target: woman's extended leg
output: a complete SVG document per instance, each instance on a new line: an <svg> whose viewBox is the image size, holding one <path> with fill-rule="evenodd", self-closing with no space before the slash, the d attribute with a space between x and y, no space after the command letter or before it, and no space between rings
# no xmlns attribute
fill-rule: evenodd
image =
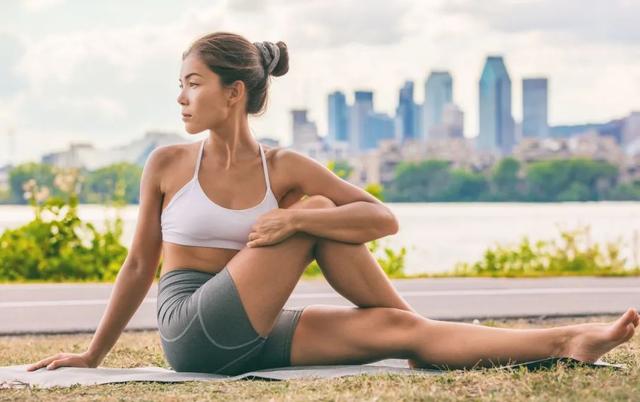
<svg viewBox="0 0 640 402"><path fill-rule="evenodd" d="M582 324L542 329L507 329L425 319L413 313L397 309L379 308L361 308L313 305L308 307L300 318L293 337L291 353L291 365L347 364L364 363L389 358L412 358L419 362L421 367L471 368L475 366L490 367L511 362L516 363L550 357L572 357L582 361L594 361L616 346L630 339L639 323L639 317L636 309L630 309L612 324Z"/></svg>
<svg viewBox="0 0 640 402"><path fill-rule="evenodd" d="M552 356L565 355L587 360L595 359L631 336L638 323L638 314L632 309L611 325L587 324L549 329L511 330L429 320L411 312L393 308L345 308L310 306L302 314L295 331L291 355L291 364L327 364L341 362L370 361L393 357L400 358L414 357L425 364L447 365L451 367L469 367L476 364L487 365L508 361L520 361ZM234 256L227 267L235 282L245 309L257 332L264 335L269 333L277 316L307 265L313 259L312 250L318 239L303 233L298 233L284 241L270 246L244 249Z"/></svg>

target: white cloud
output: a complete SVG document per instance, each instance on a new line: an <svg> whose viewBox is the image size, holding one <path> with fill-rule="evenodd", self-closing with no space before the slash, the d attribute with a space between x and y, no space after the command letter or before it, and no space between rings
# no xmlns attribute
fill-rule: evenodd
<svg viewBox="0 0 640 402"><path fill-rule="evenodd" d="M64 0L21 0L21 2L25 8L27 10L31 12L40 12L62 4L66 1Z"/></svg>
<svg viewBox="0 0 640 402"><path fill-rule="evenodd" d="M631 44L640 40L640 32L637 21L640 15L640 3L632 0L593 0L589 2L582 0L564 0L559 2L551 0L498 0L479 2L471 0L454 0L443 4L442 9L445 13L465 14L484 21L491 27L499 31L508 32L523 32L530 31L543 32L552 37L560 34L575 38L602 41L607 43L616 42L627 42Z"/></svg>
<svg viewBox="0 0 640 402"><path fill-rule="evenodd" d="M290 47L290 73L272 81L268 111L264 116L250 119L257 135L272 135L286 145L290 139L290 108L308 107L323 135L326 129L326 96L331 90L343 89L350 99L353 89L374 89L376 108L392 114L396 106L398 89L406 79L415 80L417 100L422 101L424 80L431 69L449 69L454 77L454 97L464 110L467 135L477 133L477 83L486 54L503 54L513 83L513 115L520 117L520 78L531 75L544 75L550 78L550 116L552 124L604 120L626 114L631 109L640 109L640 52L632 17L638 8L635 2L619 0L606 9L605 2L569 0L561 4L544 1L416 1L403 0L398 2L344 0L315 0L300 2L242 0L210 2L194 1L178 4L132 2L118 21L115 17L86 21L81 13L75 17L78 24L15 25L22 17L14 7L6 18L4 33L0 32L0 51L4 56L0 71L0 117L15 126L20 155L34 157L53 146L43 140L65 141L71 138L106 146L127 141L149 129L183 130L176 98L181 54L197 36L221 30L239 33L251 41L282 40ZM32 2L29 10L46 10L52 20L80 9L80 3ZM120 15L101 2L89 7L92 15L100 15L96 8L104 7L104 15Z"/></svg>

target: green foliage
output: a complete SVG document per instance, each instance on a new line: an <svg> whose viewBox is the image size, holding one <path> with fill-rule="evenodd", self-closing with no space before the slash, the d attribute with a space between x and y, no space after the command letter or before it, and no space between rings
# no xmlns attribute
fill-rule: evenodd
<svg viewBox="0 0 640 402"><path fill-rule="evenodd" d="M591 201L607 199L630 200L640 200L640 184L618 184L618 168L608 162L578 158L559 160L536 161L524 167L515 158L503 158L490 172L481 173L452 168L448 161L429 160L418 163L401 162L396 168L395 179L384 193L388 202L503 201L535 201L546 202L569 201Z"/></svg>
<svg viewBox="0 0 640 402"><path fill-rule="evenodd" d="M640 180L637 180L631 183L624 183L620 184L609 192L607 195L607 199L614 200L640 200Z"/></svg>
<svg viewBox="0 0 640 402"><path fill-rule="evenodd" d="M381 201L384 201L384 189L382 185L380 184L374 183L370 183L365 186L364 190L366 191Z"/></svg>
<svg viewBox="0 0 640 402"><path fill-rule="evenodd" d="M446 193L445 192L444 200L449 201L476 201L480 199L487 190L489 186L487 179L480 174L459 169L451 170L451 177L450 184Z"/></svg>
<svg viewBox="0 0 640 402"><path fill-rule="evenodd" d="M457 264L451 276L529 277L543 276L582 275L627 275L633 272L640 273L640 267L636 267L630 270L625 267L625 259L620 257L620 246L614 242L607 243L603 246L591 241L589 225L572 230L560 230L560 241L552 240L531 242L528 237L524 237L519 244L511 247L501 245L488 249L481 260L472 264L464 263Z"/></svg>
<svg viewBox="0 0 640 402"><path fill-rule="evenodd" d="M396 168L396 178L389 187L388 194L388 200L394 202L409 202L430 201L434 202L451 201L477 201L487 192L489 185L488 181L482 174L458 169L451 169L448 161L434 160L428 160L418 163L400 163Z"/></svg>
<svg viewBox="0 0 640 402"><path fill-rule="evenodd" d="M128 163L118 163L101 168L91 172L87 176L80 197L81 202L94 203L102 204L111 201L119 205L139 203L139 193L140 179L142 172L142 168L137 165Z"/></svg>
<svg viewBox="0 0 640 402"><path fill-rule="evenodd" d="M608 162L591 160L580 158L575 158L564 160L542 161L535 162L529 165L526 172L526 177L529 187L529 199L536 201L589 201L602 199L604 195L615 186L618 174L618 168Z"/></svg>
<svg viewBox="0 0 640 402"><path fill-rule="evenodd" d="M17 165L17 166L10 170L9 175L9 202L15 204L26 204L27 200L23 196L23 185L31 179L33 179L43 187L46 187L50 189L54 188L53 183L55 175L53 167L47 164L31 163ZM53 195L59 195L59 193L55 193Z"/></svg>
<svg viewBox="0 0 640 402"><path fill-rule="evenodd" d="M399 202L434 201L442 201L451 179L451 175L449 171L449 163L445 161L433 160L428 160L419 163L407 162L402 162L396 166L395 179L391 184L389 190L389 200Z"/></svg>
<svg viewBox="0 0 640 402"><path fill-rule="evenodd" d="M77 169L71 169L76 171L78 188L74 189L77 193L79 203L95 203L102 204L112 202L119 205L139 203L139 190L142 168L137 165L123 162L107 166L90 172ZM31 178L43 188L50 188L52 196L62 198L66 196L64 191L54 186L54 178L60 169L47 164L27 163L16 166L9 172L9 194L0 194L0 199L3 203L20 204L27 204L27 198L23 196L23 187Z"/></svg>
<svg viewBox="0 0 640 402"><path fill-rule="evenodd" d="M523 186L526 184L519 178L521 166L520 167L520 162L513 158L508 157L501 160L494 168L491 174L492 189L493 199L498 200L514 200L521 199L523 195Z"/></svg>
<svg viewBox="0 0 640 402"><path fill-rule="evenodd" d="M119 242L123 229L123 222L119 215L113 222L105 221L106 231L101 233L91 223L83 222L77 214L78 197L75 191L78 177L72 173L68 175L62 174L56 177L54 183L67 197L49 196L48 187L39 187L33 179L24 184L25 196L34 209L35 217L32 221L18 228L5 230L0 236L0 281L44 280L57 281L84 280L109 281L115 278L127 253L126 248Z"/></svg>
<svg viewBox="0 0 640 402"><path fill-rule="evenodd" d="M346 161L328 161L327 168L333 172L339 177L345 180L349 178L353 169Z"/></svg>

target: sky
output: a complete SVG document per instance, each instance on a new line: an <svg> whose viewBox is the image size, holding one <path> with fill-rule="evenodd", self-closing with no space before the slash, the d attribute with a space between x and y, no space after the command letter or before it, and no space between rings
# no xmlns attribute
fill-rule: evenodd
<svg viewBox="0 0 640 402"><path fill-rule="evenodd" d="M39 161L42 153L65 150L70 142L90 142L100 149L125 144L151 130L174 131L190 140L203 138L206 132L191 136L184 129L177 101L181 54L194 39L211 32L226 31L241 34L251 41L284 41L289 49L290 69L286 75L272 79L267 113L249 120L255 136L277 138L284 147L291 143L291 108L309 108L309 118L317 123L320 135L327 134L327 95L334 90L343 90L352 103L354 90L373 90L375 110L394 114L400 88L405 80L414 80L416 102L423 102L425 80L431 70L448 70L453 75L453 99L465 112L465 136L474 137L478 131L478 81L487 55L503 55L512 83L512 109L515 120L522 118L521 79L545 75L549 80L549 120L552 125L607 121L640 109L640 30L637 23L640 7L638 0L427 0L321 0L289 1L279 0L189 1L141 0L94 2L79 0L0 0L0 164Z"/></svg>

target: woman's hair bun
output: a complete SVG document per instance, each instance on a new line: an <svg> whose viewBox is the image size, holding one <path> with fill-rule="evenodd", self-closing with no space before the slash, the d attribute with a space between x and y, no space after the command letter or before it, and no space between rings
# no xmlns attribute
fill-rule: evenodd
<svg viewBox="0 0 640 402"><path fill-rule="evenodd" d="M281 41L277 41L276 45L279 49L280 53L278 62L275 67L271 73L271 75L278 77L283 75L287 73L289 69L289 57L287 47L285 43Z"/></svg>

